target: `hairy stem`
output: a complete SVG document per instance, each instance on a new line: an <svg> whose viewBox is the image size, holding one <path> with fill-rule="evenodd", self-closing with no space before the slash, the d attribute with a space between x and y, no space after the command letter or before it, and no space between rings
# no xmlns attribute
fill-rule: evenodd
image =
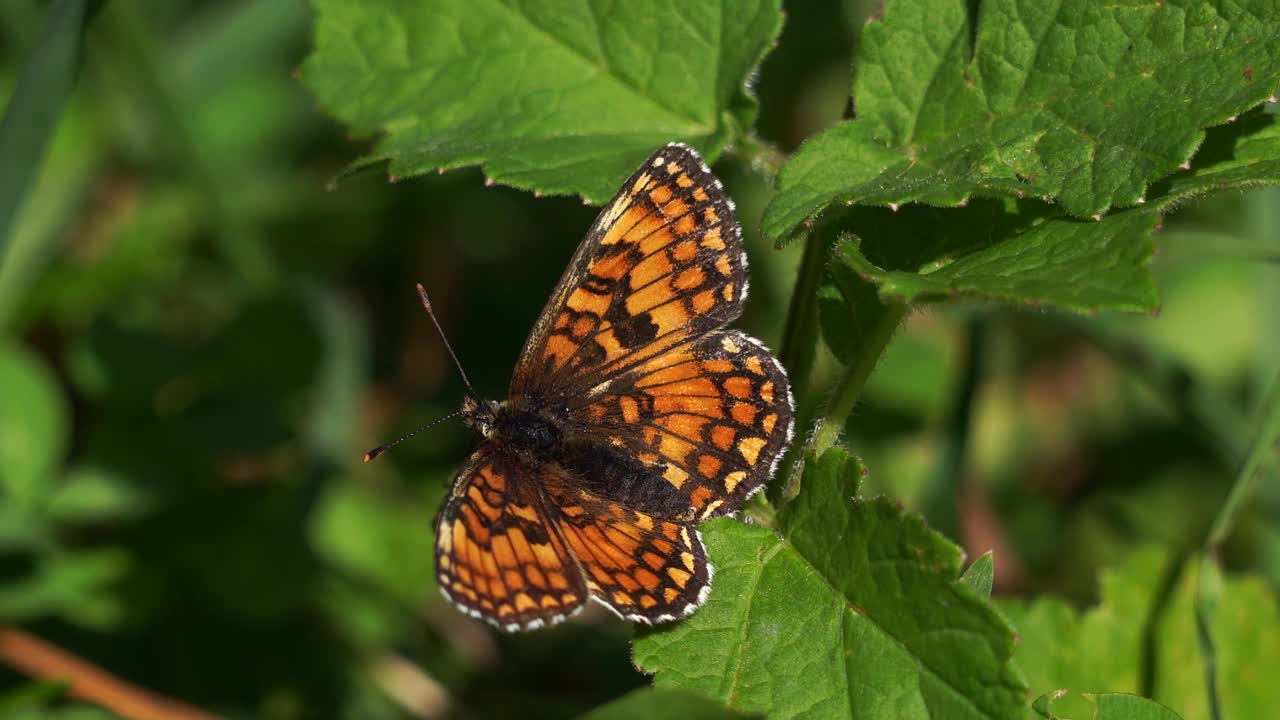
<svg viewBox="0 0 1280 720"><path fill-rule="evenodd" d="M819 456L836 443L848 417L860 396L868 378L878 362L889 342L906 315L909 306L902 303L892 303L887 305L881 304L868 307L866 312L874 314L866 325L870 330L852 362L848 364L818 424L813 437L812 444L815 456Z"/></svg>
<svg viewBox="0 0 1280 720"><path fill-rule="evenodd" d="M806 395L819 340L817 293L822 281L832 240L823 233L813 232L805 241L804 252L788 311L779 358L788 372L793 394L801 404Z"/></svg>
<svg viewBox="0 0 1280 720"><path fill-rule="evenodd" d="M814 410L809 401L809 386L819 342L818 291L823 279L830 247L834 241L834 236L821 232L811 232L805 242L804 253L789 307L779 358L787 371L796 405L794 425L798 436L803 437L812 422ZM788 451L769 490L770 499L775 502L783 500L791 483L791 475L796 471L796 459L801 457L803 441L797 440Z"/></svg>
<svg viewBox="0 0 1280 720"><path fill-rule="evenodd" d="M757 135L753 132L748 132L743 135L738 145L737 155L749 164L753 170L766 177L772 184L786 162L787 155Z"/></svg>

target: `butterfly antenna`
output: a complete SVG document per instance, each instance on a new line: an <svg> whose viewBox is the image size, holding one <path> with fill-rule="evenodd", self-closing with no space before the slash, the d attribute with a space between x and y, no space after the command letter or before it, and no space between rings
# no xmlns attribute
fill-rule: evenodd
<svg viewBox="0 0 1280 720"><path fill-rule="evenodd" d="M427 292L422 284L418 282L417 290L426 311L438 332L446 349L453 360L468 391L471 396L478 399L478 395L471 384L459 360L447 339L444 332L433 311Z"/></svg>
<svg viewBox="0 0 1280 720"><path fill-rule="evenodd" d="M364 454L363 458L363 462L367 463L372 461L386 451L426 429L459 415L462 411L460 410L430 422L412 431L389 443L380 446L371 450Z"/></svg>

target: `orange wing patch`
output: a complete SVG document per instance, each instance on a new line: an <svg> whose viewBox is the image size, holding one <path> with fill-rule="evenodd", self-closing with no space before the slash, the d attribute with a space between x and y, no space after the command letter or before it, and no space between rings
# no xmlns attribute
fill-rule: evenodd
<svg viewBox="0 0 1280 720"><path fill-rule="evenodd" d="M793 409L786 373L763 345L738 331L710 333L696 342L680 347L640 365L576 411L579 423L596 425L609 437L615 439L653 469L654 482L667 482L688 501L688 517L704 519L734 512L768 481L792 435Z"/></svg>
<svg viewBox="0 0 1280 720"><path fill-rule="evenodd" d="M661 149L632 176L598 218L565 273L525 347L511 385L512 401L528 396L571 398L676 346L726 324L740 314L747 287L746 265L733 203L696 153L686 146L674 144Z"/></svg>
<svg viewBox="0 0 1280 720"><path fill-rule="evenodd" d="M583 569L592 597L625 619L647 623L665 622L690 614L706 600L713 572L697 531L691 524L663 520L598 496L569 484L548 483L551 502L561 509L555 523L567 546Z"/></svg>
<svg viewBox="0 0 1280 720"><path fill-rule="evenodd" d="M459 475L437 519L436 563L438 581L446 597L464 612L487 621L505 631L530 629L558 623L581 609L589 597L580 570L566 550L562 539L546 519L539 481L530 469L502 454L499 449L487 443L477 450Z"/></svg>

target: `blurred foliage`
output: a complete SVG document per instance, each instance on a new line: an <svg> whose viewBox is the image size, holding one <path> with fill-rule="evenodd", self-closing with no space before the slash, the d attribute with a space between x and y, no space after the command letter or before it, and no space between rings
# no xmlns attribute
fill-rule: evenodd
<svg viewBox="0 0 1280 720"><path fill-rule="evenodd" d="M631 16L603 20L613 42L597 56L552 32L536 62L491 66L473 56L529 34L493 8L496 33L477 45L432 46L420 62L472 62L490 83L471 97L461 73L444 96L423 91L437 66L396 78L351 65L396 62L422 17L381 26L391 4L277 0L114 0L110 3L0 0L0 146L24 151L0 158L0 209L14 207L0 250L0 620L150 693L229 717L648 717L659 711L692 717L789 716L972 716L1167 717L1140 693L1187 718L1211 717L1213 697L1226 717L1264 717L1280 700L1267 672L1280 652L1280 484L1263 401L1280 368L1280 191L1238 188L1276 181L1274 105L1212 129L1189 168L1146 169L1119 184L1179 202L1073 221L1037 200L980 196L962 208L895 204L1007 187L982 175L940 189L905 176L867 196L891 207L846 207L838 157L866 157L857 120L950 108L945 92L891 108L879 81L853 89L858 66L881 49L880 66L910 70L914 37L903 13L946 5L977 35L1016 3L925 0L813 2L753 3L751 20L696 46L687 60L708 63L683 86L581 87L563 106L580 115L615 91L649 135L607 113L566 125L553 113L531 118L517 139L499 122L543 97L498 92L519 71L543 78L574 57L633 63L659 55L680 68L679 49L653 40L677 31L695 39L711 4L637 28L646 40L625 44ZM721 571L707 607L686 622L640 634L596 607L554 631L504 636L455 612L434 587L432 518L453 472L475 440L460 424L441 424L367 466L360 452L455 410L463 387L412 290L421 281L477 389L499 398L528 331L595 212L575 197L543 197L484 181L600 199L640 156L676 136L700 143L738 204L754 280L742 326L775 349L793 373L804 431L786 478L749 512L757 527L722 519L704 529ZM35 678L0 647L0 717L110 718L59 681ZM774 224L805 239L779 251L758 232L769 203L806 186L805 212ZM1221 537L1205 543L1253 448L1257 486ZM1253 90L1198 104L1251 104L1275 69L1246 57L1247 68L1209 66ZM1013 178L1053 194L1061 183L1094 212L1077 178ZM439 129L465 120L485 129L483 143L460 144ZM1233 46L1230 33L1194 40L1234 60L1258 49ZM1123 106L1126 132L1143 132L1146 109L1136 93ZM1202 112L1178 120L1179 142L1223 118ZM783 170L776 193L770 176L804 140L832 127ZM388 183L384 168L360 159L391 157L412 177ZM970 116L956 114L927 128L945 140ZM878 151L898 156L912 138L885 134ZM885 16L870 46L858 42L864 19ZM1166 2L1198 19L1213 2ZM465 3L447 3L451 26L466 22ZM957 73L943 84L967 98L972 90ZM40 57L46 83L22 81ZM557 128L599 135L566 144ZM469 97L486 105L475 115L456 114ZM795 182L812 171L838 188ZM1261 8L1262 37L1280 36ZM730 657L741 682L724 682Z"/></svg>
<svg viewBox="0 0 1280 720"><path fill-rule="evenodd" d="M1121 693L1083 693L1075 696L1066 691L1055 691L1054 693L1041 696L1033 703L1037 718L1048 720L1066 720L1055 713L1061 711L1057 706L1066 704L1060 701L1065 697L1085 703L1078 712L1085 713L1075 715L1076 718L1095 720L1181 720L1177 714L1153 701L1136 695Z"/></svg>

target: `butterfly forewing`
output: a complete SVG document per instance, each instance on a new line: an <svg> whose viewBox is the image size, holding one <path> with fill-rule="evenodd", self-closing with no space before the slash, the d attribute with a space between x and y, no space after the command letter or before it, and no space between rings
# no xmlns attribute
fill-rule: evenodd
<svg viewBox="0 0 1280 720"><path fill-rule="evenodd" d="M684 145L673 144L660 149L628 179L591 228L552 295L523 352L511 384L513 402L527 395L547 403L577 397L649 358L729 322L740 314L747 287L746 266L734 206L696 152Z"/></svg>

